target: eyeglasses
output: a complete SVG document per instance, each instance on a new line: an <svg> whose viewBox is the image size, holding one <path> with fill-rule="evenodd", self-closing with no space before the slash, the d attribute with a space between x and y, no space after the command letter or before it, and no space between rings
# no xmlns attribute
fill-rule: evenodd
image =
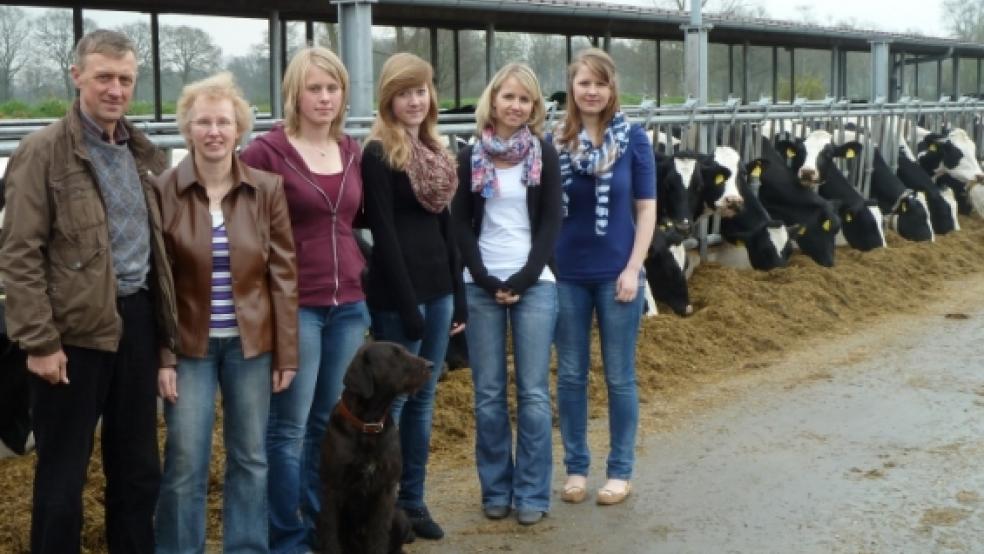
<svg viewBox="0 0 984 554"><path fill-rule="evenodd" d="M235 122L227 119L219 119L214 121L210 119L203 119L205 118L192 121L193 126L203 129L210 129L215 127L221 130L225 130L235 126Z"/></svg>

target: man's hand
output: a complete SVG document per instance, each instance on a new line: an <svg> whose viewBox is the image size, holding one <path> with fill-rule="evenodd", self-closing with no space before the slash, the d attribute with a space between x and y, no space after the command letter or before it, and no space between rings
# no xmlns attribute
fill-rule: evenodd
<svg viewBox="0 0 984 554"><path fill-rule="evenodd" d="M296 375L297 371L296 369L288 368L280 368L272 372L272 393L278 393L287 389Z"/></svg>
<svg viewBox="0 0 984 554"><path fill-rule="evenodd" d="M59 349L57 352L47 355L41 356L27 355L27 366L30 372L53 385L62 384L69 384L67 373L67 358L63 350Z"/></svg>
<svg viewBox="0 0 984 554"><path fill-rule="evenodd" d="M172 404L176 403L178 396L176 377L176 369L172 367L161 367L158 373L158 392L160 397Z"/></svg>

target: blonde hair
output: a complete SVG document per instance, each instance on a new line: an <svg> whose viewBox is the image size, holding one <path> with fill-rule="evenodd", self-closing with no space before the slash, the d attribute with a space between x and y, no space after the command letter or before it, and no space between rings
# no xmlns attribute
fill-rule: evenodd
<svg viewBox="0 0 984 554"><path fill-rule="evenodd" d="M311 68L315 67L324 71L333 79L338 82L342 90L342 97L338 114L330 127L330 137L339 141L343 135L350 85L349 75L342 62L335 53L325 47L308 47L300 50L293 56L285 71L282 84L282 91L284 102L284 121L286 130L289 135L295 136L299 135L301 122L299 100L300 95L304 88L306 79Z"/></svg>
<svg viewBox="0 0 984 554"><path fill-rule="evenodd" d="M487 126L494 125L493 116L493 103L503 84L510 78L515 78L531 97L532 107L527 126L537 137L542 137L545 117L545 108L539 82L535 74L528 65L521 63L510 63L500 69L494 76L479 98L475 113L478 134L480 135Z"/></svg>
<svg viewBox="0 0 984 554"><path fill-rule="evenodd" d="M606 51L596 48L589 48L579 52L568 68L566 116L563 122L563 127L556 141L564 147L572 147L582 127L582 120L580 112L574 99L574 79L579 69L586 68L603 81L607 83L611 92L608 104L600 115L601 122L607 125L613 118L615 114L620 108L616 68L613 60Z"/></svg>
<svg viewBox="0 0 984 554"><path fill-rule="evenodd" d="M367 140L377 140L381 142L385 153L385 161L391 167L398 170L404 170L410 159L412 149L409 136L395 116L392 109L392 102L399 92L413 87L426 86L429 93L429 110L418 132L418 139L435 152L443 151L450 160L450 154L441 142L437 129L438 110L436 89L433 84L433 68L429 63L417 56L409 53L397 53L388 58L381 70L377 94L378 98L378 111Z"/></svg>
<svg viewBox="0 0 984 554"><path fill-rule="evenodd" d="M197 99L201 97L218 100L231 100L236 120L237 134L237 143L251 131L253 126L252 111L241 90L235 82L233 75L229 71L224 71L212 76L189 84L184 87L176 107L176 116L178 127L190 149L192 145L189 139L191 122L191 109Z"/></svg>

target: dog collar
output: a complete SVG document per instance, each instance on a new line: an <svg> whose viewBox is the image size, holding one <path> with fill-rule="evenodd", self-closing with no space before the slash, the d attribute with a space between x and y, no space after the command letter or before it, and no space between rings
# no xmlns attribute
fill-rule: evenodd
<svg viewBox="0 0 984 554"><path fill-rule="evenodd" d="M365 434L381 434L385 428L385 421L388 413L388 409L384 414L378 422L364 422L354 415L345 404L344 399L340 399L338 403L338 410L340 415L358 430Z"/></svg>

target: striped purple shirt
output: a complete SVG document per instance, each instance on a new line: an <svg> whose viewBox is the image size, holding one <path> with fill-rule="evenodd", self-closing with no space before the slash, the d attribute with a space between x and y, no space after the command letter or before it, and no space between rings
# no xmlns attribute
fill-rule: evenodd
<svg viewBox="0 0 984 554"><path fill-rule="evenodd" d="M222 212L211 212L212 220L212 272L211 295L211 311L209 336L221 338L239 336L232 291L228 238Z"/></svg>

